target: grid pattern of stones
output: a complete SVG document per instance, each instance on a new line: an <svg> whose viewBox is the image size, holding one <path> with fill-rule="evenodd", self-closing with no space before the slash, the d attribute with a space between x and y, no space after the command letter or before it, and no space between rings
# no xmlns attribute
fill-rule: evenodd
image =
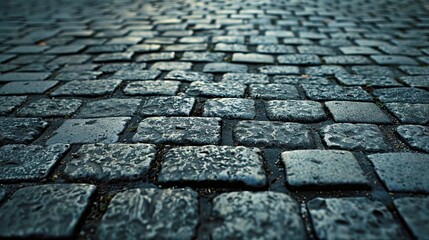
<svg viewBox="0 0 429 240"><path fill-rule="evenodd" d="M328 196L332 198L365 197L392 207L391 201L407 195L427 195L427 186L392 188L391 182L403 181L406 187L426 181L425 174L428 170L428 159L429 51L428 10L423 1L407 1L403 4L393 0L332 2L323 0L273 1L265 3L245 0L235 1L125 1L113 2L84 0L69 2L53 2L49 9L44 1L0 1L2 17L0 28L0 146L21 143L36 145L57 142L62 144L71 143L71 147L58 159L52 154L49 170L42 173L44 180L28 180L25 185L47 184L64 181L70 184L91 183L90 179L71 180L65 176L65 166L77 157L83 143L112 143L139 144L139 124L149 117L155 116L179 119L173 132L159 125L160 130L144 143L156 144L156 156L150 164L148 172L132 180L96 184L97 197L83 200L93 208L84 213L77 228L68 234L93 238L100 222L96 216L103 213L110 198L122 190L151 187L168 188L157 181L166 151L177 148L168 144L189 145L216 144L226 146L246 145L260 149L263 160L262 168L268 180L267 185L258 191L284 192L300 203L307 204L308 211L302 211L302 219L307 227L307 238L320 237L309 203L312 198ZM323 194L307 189L292 190L286 181L287 171L281 160L281 154L295 149L324 151L341 150L353 155L369 183L368 189L356 189L352 186L326 184ZM180 143L181 123L192 122L194 117L203 118L207 99L234 98L253 101L255 109L243 109L242 115L252 115L252 121L221 116L211 134L196 134L193 141ZM216 227L213 218L212 199L226 192L237 191L240 197L245 197L244 190L224 182L222 187L207 187L203 181L192 186L197 193L202 214L198 214L198 225L191 237L203 237ZM407 216L405 222L393 214L393 220L407 236L422 236L424 229ZM404 163L414 174L395 175L402 165L392 166L373 159L380 155L387 159L403 159L403 152L412 152L406 155L412 161ZM0 209L20 187L20 183L0 180ZM369 114L355 119L347 114L347 108L356 108L352 112L365 115L365 105L378 110L384 121L377 121ZM0 172L6 169L30 167L28 163L23 164L1 155ZM304 118L300 117L300 108L317 101L325 114L311 112ZM117 109L117 102L108 99L129 99L136 103L124 113ZM87 106L96 106L99 101L104 101L89 119L84 119ZM340 101L344 110L341 114L331 109L328 101ZM164 104L186 101L186 107L174 110ZM73 140L66 133L83 124L88 126L77 130L78 134ZM157 141L159 131L170 136L171 141ZM282 105L282 101L302 101L301 106ZM281 109L281 113L290 117L276 117L275 108ZM280 135L275 126L288 126ZM404 201L398 210L409 207L411 203ZM210 126L198 126L202 133ZM245 135L254 137L253 141L244 139ZM58 103L77 102L72 106ZM149 115L146 102L153 109ZM429 220L419 215L419 222ZM407 134L412 129L419 129L413 134ZM244 135L243 126L250 131ZM400 190L401 197L394 195ZM112 123L115 129L107 128Z"/></svg>

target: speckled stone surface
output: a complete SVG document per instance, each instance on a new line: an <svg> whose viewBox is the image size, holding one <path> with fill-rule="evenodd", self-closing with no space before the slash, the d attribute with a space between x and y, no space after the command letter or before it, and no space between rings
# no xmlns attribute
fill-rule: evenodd
<svg viewBox="0 0 429 240"><path fill-rule="evenodd" d="M336 77L339 81L341 83L348 86L373 86L377 87L388 86L402 86L401 84L396 81L393 77L387 76L375 76L357 75L343 74L339 74L341 75L336 75Z"/></svg>
<svg viewBox="0 0 429 240"><path fill-rule="evenodd" d="M394 203L400 215L407 225L411 231L413 236L417 239L426 239L429 234L429 229L426 227L429 223L429 197L405 197L399 198L394 200Z"/></svg>
<svg viewBox="0 0 429 240"><path fill-rule="evenodd" d="M331 150L296 150L294 151L286 151L282 153L282 159L286 169L287 182L290 186L297 187L317 187L315 188L338 186L347 186L368 185L369 183L353 154L347 151Z"/></svg>
<svg viewBox="0 0 429 240"><path fill-rule="evenodd" d="M146 80L148 81L137 81L129 83L123 90L126 95L143 95L141 96L150 95L176 95L176 94L179 89L180 82L178 81L162 81L158 80L156 81L152 81Z"/></svg>
<svg viewBox="0 0 429 240"><path fill-rule="evenodd" d="M376 172L389 191L396 192L422 192L429 193L429 177L426 172L429 171L429 154L406 153L400 152L398 153L390 153L369 155L368 157L373 164Z"/></svg>
<svg viewBox="0 0 429 240"><path fill-rule="evenodd" d="M327 116L326 115L322 104L315 101L299 100L289 100L285 101L281 100L275 100L266 102L266 109L267 117L271 120L281 121L304 122L319 122L325 120Z"/></svg>
<svg viewBox="0 0 429 240"><path fill-rule="evenodd" d="M0 143L29 143L39 137L48 126L48 122L42 120L37 118L0 118Z"/></svg>
<svg viewBox="0 0 429 240"><path fill-rule="evenodd" d="M161 73L161 71L157 70L130 70L124 69L126 70L120 70L114 73L111 77L113 79L118 79L130 81L139 80L153 80L157 78Z"/></svg>
<svg viewBox="0 0 429 240"><path fill-rule="evenodd" d="M5 115L9 114L15 109L24 103L28 98L25 96L0 96L0 115Z"/></svg>
<svg viewBox="0 0 429 240"><path fill-rule="evenodd" d="M122 80L89 80L81 81L75 80L77 81L71 81L60 87L50 94L52 96L101 96L106 94L110 94L121 84Z"/></svg>
<svg viewBox="0 0 429 240"><path fill-rule="evenodd" d="M103 181L128 180L142 178L147 171L149 170L151 162L155 159L156 149L154 145L146 144L87 144L89 145L84 145L73 155L73 159L65 164L64 174L67 178L75 180L81 180L90 181L92 180Z"/></svg>
<svg viewBox="0 0 429 240"><path fill-rule="evenodd" d="M236 124L233 130L233 136L237 144L248 146L273 146L288 149L313 148L313 140L308 129L305 125L297 123L269 122L267 121L241 121Z"/></svg>
<svg viewBox="0 0 429 240"><path fill-rule="evenodd" d="M403 87L401 88L397 87L399 88L388 88L376 89L373 91L373 95L379 98L381 102L386 103L394 102L411 103L429 103L429 92L425 90L416 88L407 88Z"/></svg>
<svg viewBox="0 0 429 240"><path fill-rule="evenodd" d="M246 87L244 84L236 83L223 82L209 83L203 82L197 81L199 82L194 82L190 84L189 88L186 90L186 94L190 96L209 97L243 97L245 92Z"/></svg>
<svg viewBox="0 0 429 240"><path fill-rule="evenodd" d="M390 239L405 238L404 234L388 209L380 202L360 197L353 198L327 198L329 199L318 198L314 199L307 203L307 207L309 211L316 235L320 239Z"/></svg>
<svg viewBox="0 0 429 240"><path fill-rule="evenodd" d="M79 119L71 119L67 120L56 130L54 132L51 137L47 140L47 144L60 143L67 143L71 144L82 143L113 143L119 140L118 134L119 134L124 130L127 123L130 119L129 117L112 117L110 118Z"/></svg>
<svg viewBox="0 0 429 240"><path fill-rule="evenodd" d="M429 104L419 104L399 103L387 103L389 104L385 104L385 105L389 111L397 117L402 123L406 123L425 124L429 123Z"/></svg>
<svg viewBox="0 0 429 240"><path fill-rule="evenodd" d="M199 81L206 82L210 82L214 79L212 74L196 72L173 70L175 71L171 71L163 78L169 80L174 80L190 82Z"/></svg>
<svg viewBox="0 0 429 240"><path fill-rule="evenodd" d="M184 117L149 117L140 122L136 133L133 138L133 142L143 142L159 144L162 143L187 144L195 144L199 145L206 144L218 144L220 141L221 125L220 127L221 118Z"/></svg>
<svg viewBox="0 0 429 240"><path fill-rule="evenodd" d="M29 82L25 81L19 82L11 82L4 85L0 88L0 95L13 95L34 94L42 94L46 92L50 89L52 88L60 82L56 81L33 81Z"/></svg>
<svg viewBox="0 0 429 240"><path fill-rule="evenodd" d="M242 73L241 73L225 73L222 78L222 82L229 82L245 84L267 83L269 82L268 76L263 74Z"/></svg>
<svg viewBox="0 0 429 240"><path fill-rule="evenodd" d="M162 162L162 166L158 178L158 182L163 183L182 183L191 182L196 184L204 182L237 184L252 187L263 187L266 183L266 177L263 168L263 162L260 150L253 148L239 147L219 146L210 145L198 147L189 146L171 149L166 153Z"/></svg>
<svg viewBox="0 0 429 240"><path fill-rule="evenodd" d="M57 144L45 146L16 144L17 145L7 145L0 147L0 181L9 181L40 180L47 177L53 167L69 148L69 145Z"/></svg>
<svg viewBox="0 0 429 240"><path fill-rule="evenodd" d="M428 126L416 125L402 125L397 127L397 132L402 139L410 146L415 149L424 151L429 152L429 128Z"/></svg>
<svg viewBox="0 0 429 240"><path fill-rule="evenodd" d="M391 123L389 118L375 103L363 102L339 101L330 101L325 103L326 107L328 108L336 122L364 123L388 124Z"/></svg>
<svg viewBox="0 0 429 240"><path fill-rule="evenodd" d="M210 117L219 117L227 119L229 118L242 119L254 119L256 114L255 103L253 100L248 99L226 98L217 98L215 99L209 99L205 102L203 116Z"/></svg>
<svg viewBox="0 0 429 240"><path fill-rule="evenodd" d="M324 141L328 148L361 151L375 152L382 151L386 151L390 148L385 139L383 134L377 126L372 124L359 124L343 123L334 124L325 126L320 129L320 133Z"/></svg>
<svg viewBox="0 0 429 240"><path fill-rule="evenodd" d="M305 239L305 228L301 217L298 203L288 195L282 193L272 192L253 192L244 191L240 192L234 192L222 194L213 199L213 213L214 217L219 219L219 222L210 234L212 239Z"/></svg>
<svg viewBox="0 0 429 240"><path fill-rule="evenodd" d="M106 99L90 102L84 105L81 110L77 117L81 118L104 117L121 117L132 116L137 110L140 105L141 101L140 99L129 99L109 98L111 99Z"/></svg>
<svg viewBox="0 0 429 240"><path fill-rule="evenodd" d="M321 100L323 101L328 100L361 101L372 101L372 99L368 93L364 91L361 87L343 87L335 85L321 85L303 84L302 86L307 96L312 100Z"/></svg>
<svg viewBox="0 0 429 240"><path fill-rule="evenodd" d="M27 105L17 112L17 116L26 117L61 117L70 116L75 113L82 104L82 100L76 99L41 99Z"/></svg>
<svg viewBox="0 0 429 240"><path fill-rule="evenodd" d="M175 96L169 96L167 97L152 97L148 99L143 100L142 107L139 115L146 116L189 116L195 104L195 99L191 97Z"/></svg>
<svg viewBox="0 0 429 240"><path fill-rule="evenodd" d="M301 99L301 97L296 87L292 85L280 84L251 84L249 87L249 96L253 98L260 99L268 99L266 100L277 99L281 100L284 99Z"/></svg>
<svg viewBox="0 0 429 240"><path fill-rule="evenodd" d="M97 239L104 239L192 239L194 238L198 222L198 194L192 190L186 189L169 189L165 190L151 189L132 189L116 194L109 204L108 208L101 221L97 231Z"/></svg>
<svg viewBox="0 0 429 240"><path fill-rule="evenodd" d="M27 238L72 238L76 233L78 224L82 221L83 215L89 204L89 199L95 191L95 186L84 184L49 184L30 187L21 188L13 194L9 201L4 204L0 207L0 220L2 223L0 226L0 237Z"/></svg>

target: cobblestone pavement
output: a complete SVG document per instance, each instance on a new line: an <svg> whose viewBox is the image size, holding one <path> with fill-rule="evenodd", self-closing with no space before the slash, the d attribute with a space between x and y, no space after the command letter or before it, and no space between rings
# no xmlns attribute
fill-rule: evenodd
<svg viewBox="0 0 429 240"><path fill-rule="evenodd" d="M429 239L429 2L422 0L233 0L45 0L0 1L0 238L145 239Z"/></svg>

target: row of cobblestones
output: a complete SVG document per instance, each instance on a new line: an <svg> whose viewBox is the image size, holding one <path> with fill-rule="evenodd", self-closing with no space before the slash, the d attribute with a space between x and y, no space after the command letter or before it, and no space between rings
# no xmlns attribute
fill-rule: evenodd
<svg viewBox="0 0 429 240"><path fill-rule="evenodd" d="M429 216L429 48L429 6L426 1L360 0L342 1L320 0L240 1L182 0L173 1L135 0L63 0L29 1L0 1L0 238L147 239L427 239Z"/></svg>

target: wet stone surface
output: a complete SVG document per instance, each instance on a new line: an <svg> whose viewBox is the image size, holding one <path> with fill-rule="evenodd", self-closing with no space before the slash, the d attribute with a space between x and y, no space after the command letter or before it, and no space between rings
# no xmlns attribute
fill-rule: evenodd
<svg viewBox="0 0 429 240"><path fill-rule="evenodd" d="M312 100L332 100L355 101L372 101L372 99L368 93L364 91L361 87L343 87L335 85L325 85L321 86L317 85L303 84L302 86L307 96Z"/></svg>
<svg viewBox="0 0 429 240"><path fill-rule="evenodd" d="M50 94L52 96L87 96L91 97L96 96L100 96L113 93L117 87L121 84L122 80L88 80L86 81L71 81L60 87Z"/></svg>
<svg viewBox="0 0 429 240"><path fill-rule="evenodd" d="M220 146L208 146L194 147L190 146L182 147L169 150L164 156L158 180L159 183L173 183L177 184L184 183L202 184L204 182L209 182L209 184L217 184L226 183L234 185L253 187L263 187L266 183L266 177L263 168L263 162L261 152L255 148Z"/></svg>
<svg viewBox="0 0 429 240"><path fill-rule="evenodd" d="M75 113L82 104L82 101L78 99L41 99L27 105L17 112L17 116L26 117L61 117L70 116Z"/></svg>
<svg viewBox="0 0 429 240"><path fill-rule="evenodd" d="M373 91L373 95L380 99L381 102L386 103L394 102L411 103L429 103L429 92L425 90L416 88L408 88L402 87L404 88L387 88L377 89Z"/></svg>
<svg viewBox="0 0 429 240"><path fill-rule="evenodd" d="M263 74L252 74L244 73L246 74L230 73L225 73L222 78L222 82L228 82L246 84L264 83L268 83L269 81L268 76Z"/></svg>
<svg viewBox="0 0 429 240"><path fill-rule="evenodd" d="M0 218L2 223L0 227L0 237L18 238L28 238L32 237L39 238L70 238L76 234L77 227L83 217L84 211L89 207L89 200L95 191L95 186L83 184L49 184L30 187L22 188L14 193L8 202L1 206L0 211Z"/></svg>
<svg viewBox="0 0 429 240"><path fill-rule="evenodd" d="M335 122L365 123L388 124L391 122L389 118L376 104L367 102L362 102L340 101L328 101L330 102L325 102L325 104L333 116Z"/></svg>
<svg viewBox="0 0 429 240"><path fill-rule="evenodd" d="M33 145L13 144L15 145L7 145L0 147L0 181L19 181L40 180L47 177L53 167L64 154L70 146L62 144L57 144L45 146Z"/></svg>
<svg viewBox="0 0 429 240"><path fill-rule="evenodd" d="M168 97L152 97L143 101L141 110L139 115L146 116L189 116L195 104L195 99L190 97L174 96Z"/></svg>
<svg viewBox="0 0 429 240"><path fill-rule="evenodd" d="M131 180L134 179L141 178L149 171L151 162L155 159L156 150L154 145L144 144L90 144L88 145L83 145L75 154L71 161L67 162L64 170L64 174L68 179L77 180L89 181L93 180L100 181Z"/></svg>
<svg viewBox="0 0 429 240"><path fill-rule="evenodd" d="M327 85L329 85L334 84L325 77L319 76L314 76L304 75L298 76L276 75L278 76L273 76L273 81L274 83L285 84L291 84L295 85L304 84Z"/></svg>
<svg viewBox="0 0 429 240"><path fill-rule="evenodd" d="M216 99L209 99L205 102L203 116L208 117L218 117L230 119L253 119L256 114L255 104L253 100L247 99L225 98L218 98Z"/></svg>
<svg viewBox="0 0 429 240"><path fill-rule="evenodd" d="M307 207L309 211L314 227L316 235L319 239L342 239L352 237L359 239L392 239L405 237L399 226L388 209L380 202L360 197L353 198L317 198L307 203Z"/></svg>
<svg viewBox="0 0 429 240"><path fill-rule="evenodd" d="M428 227L426 227L429 220L428 216L429 216L429 197L402 197L404 198L395 199L394 203L400 215L407 225L411 231L413 236L417 239L423 239L427 237L429 233Z"/></svg>
<svg viewBox="0 0 429 240"><path fill-rule="evenodd" d="M429 178L427 174L429 167L429 154L423 154L399 152L400 153L386 153L369 155L368 157L371 161L377 174L390 192L420 192L429 193Z"/></svg>
<svg viewBox="0 0 429 240"><path fill-rule="evenodd" d="M244 73L248 71L248 67L247 66L242 64L226 63L209 63L204 66L203 72L214 73L220 73L231 72Z"/></svg>
<svg viewBox="0 0 429 240"><path fill-rule="evenodd" d="M386 108L396 117L403 123L425 124L429 123L429 118L426 116L429 116L429 104L420 104L398 103L387 103L389 104L385 104Z"/></svg>
<svg viewBox="0 0 429 240"><path fill-rule="evenodd" d="M130 81L137 80L153 80L157 78L161 73L161 71L157 70L130 70L124 69L116 72L109 78L114 79L118 79Z"/></svg>
<svg viewBox="0 0 429 240"><path fill-rule="evenodd" d="M15 109L24 103L28 98L25 96L0 96L0 115L6 115L11 113Z"/></svg>
<svg viewBox="0 0 429 240"><path fill-rule="evenodd" d="M99 100L95 101L85 104L80 112L77 117L81 118L104 117L129 117L133 116L137 109L140 105L141 101L140 99L129 99L109 98L111 99Z"/></svg>
<svg viewBox="0 0 429 240"><path fill-rule="evenodd" d="M0 143L29 143L34 140L42 134L44 130L48 127L49 123L37 118L0 118Z"/></svg>
<svg viewBox="0 0 429 240"><path fill-rule="evenodd" d="M280 84L251 84L249 87L249 96L253 98L260 99L265 99L269 100L274 99L301 99L301 97L296 87L292 85Z"/></svg>
<svg viewBox="0 0 429 240"><path fill-rule="evenodd" d="M339 81L341 83L348 86L374 86L378 87L389 86L401 86L401 84L396 81L393 77L385 76L373 76L355 75L346 74L342 75L336 75L336 77Z"/></svg>
<svg viewBox="0 0 429 240"><path fill-rule="evenodd" d="M425 126L417 125L402 125L397 127L397 132L402 139L411 147L418 150L429 152L429 127Z"/></svg>
<svg viewBox="0 0 429 240"><path fill-rule="evenodd" d="M167 238L191 239L195 236L198 220L198 194L192 190L186 189L168 189L164 190L152 189L132 189L116 194L110 202L107 210L103 217L97 230L97 239L117 239L121 238L134 239L142 238L146 239Z"/></svg>
<svg viewBox="0 0 429 240"><path fill-rule="evenodd" d="M322 104L314 101L298 100L289 100L285 101L281 100L275 100L266 102L266 111L267 117L271 120L280 121L305 122L319 122L325 120L327 116L324 111Z"/></svg>
<svg viewBox="0 0 429 240"><path fill-rule="evenodd" d="M186 90L186 94L190 96L209 97L243 97L245 92L246 86L242 84L238 83L221 82L211 83L202 82L198 81L199 82L194 82L190 84L189 88Z"/></svg>
<svg viewBox="0 0 429 240"><path fill-rule="evenodd" d="M132 95L132 96L136 95L140 96L155 95L176 95L177 92L179 88L180 82L178 81L162 81L158 80L154 81L148 81L150 80L146 81L137 81L129 83L123 90L126 95Z"/></svg>
<svg viewBox="0 0 429 240"><path fill-rule="evenodd" d="M185 71L181 71L175 70L177 71L171 71L163 78L169 80L174 80L190 82L198 81L207 82L211 82L213 79L213 75L211 74L196 72Z"/></svg>
<svg viewBox="0 0 429 240"><path fill-rule="evenodd" d="M287 239L305 239L305 230L302 219L300 217L299 205L296 201L286 194L273 192L252 192L245 191L239 192L224 193L213 199L213 216L220 219L219 225L214 228L211 234L211 239L244 239L248 238ZM241 222L248 222L249 224L242 225Z"/></svg>
<svg viewBox="0 0 429 240"><path fill-rule="evenodd" d="M23 81L19 82L14 82L8 83L4 85L0 88L0 95L11 95L36 94L42 94L44 93L58 84L58 81L38 81L30 82Z"/></svg>
<svg viewBox="0 0 429 240"><path fill-rule="evenodd" d="M219 144L221 135L220 137L221 128L220 124L221 118L182 117L151 117L143 120L139 125L136 133L133 138L133 142L142 142L158 144L164 143L181 144L194 144L198 145L209 144Z"/></svg>
<svg viewBox="0 0 429 240"><path fill-rule="evenodd" d="M400 80L404 82L408 85L414 87L429 87L429 76L427 75L425 76L406 76L400 77Z"/></svg>

